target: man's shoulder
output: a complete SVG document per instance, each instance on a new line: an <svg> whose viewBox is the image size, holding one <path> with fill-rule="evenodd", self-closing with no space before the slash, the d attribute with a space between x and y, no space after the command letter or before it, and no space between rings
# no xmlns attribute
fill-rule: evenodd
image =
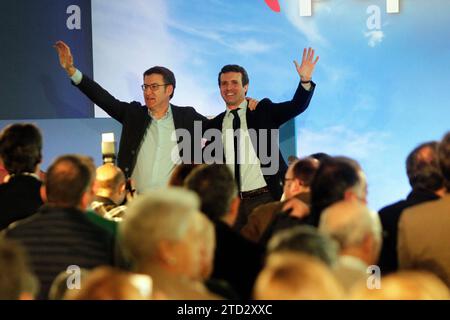
<svg viewBox="0 0 450 320"><path fill-rule="evenodd" d="M450 195L445 197L437 200L432 201L428 201L420 204L409 207L404 210L400 221L404 224L406 223L419 225L423 227L424 223L432 222L441 223L450 223Z"/></svg>

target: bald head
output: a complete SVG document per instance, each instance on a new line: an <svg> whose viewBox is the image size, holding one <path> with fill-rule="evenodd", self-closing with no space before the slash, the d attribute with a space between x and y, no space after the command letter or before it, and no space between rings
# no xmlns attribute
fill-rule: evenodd
<svg viewBox="0 0 450 320"><path fill-rule="evenodd" d="M380 289L375 290L367 288L366 283L361 283L354 286L351 292L351 298L359 300L450 300L450 293L449 289L442 280L441 280L435 275L431 273L423 271L401 271L396 273L383 277Z"/></svg>
<svg viewBox="0 0 450 320"><path fill-rule="evenodd" d="M354 255L360 258L368 264L372 264L377 261L381 245L381 225L377 213L370 210L362 203L358 201L348 201L340 201L327 208L322 214L319 225L319 231L330 236L338 242L341 248L341 254L347 254Z"/></svg>
<svg viewBox="0 0 450 320"><path fill-rule="evenodd" d="M281 252L270 254L267 260L266 265L256 280L254 292L254 298L260 300L313 300L322 299L326 300L343 298L343 290L341 286L337 281L330 270L319 260L311 256L298 253Z"/></svg>
<svg viewBox="0 0 450 320"><path fill-rule="evenodd" d="M113 164L107 163L97 168L96 173L96 179L95 181L97 190L96 195L105 197L109 198L118 204L122 202L125 194L125 185L126 181L125 176L121 169Z"/></svg>

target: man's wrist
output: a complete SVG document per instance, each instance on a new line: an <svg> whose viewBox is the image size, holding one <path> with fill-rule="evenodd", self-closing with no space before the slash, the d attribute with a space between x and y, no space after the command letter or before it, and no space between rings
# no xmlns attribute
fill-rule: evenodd
<svg viewBox="0 0 450 320"><path fill-rule="evenodd" d="M71 77L75 74L76 70L76 69L73 65L68 67L67 66L66 71L69 77Z"/></svg>

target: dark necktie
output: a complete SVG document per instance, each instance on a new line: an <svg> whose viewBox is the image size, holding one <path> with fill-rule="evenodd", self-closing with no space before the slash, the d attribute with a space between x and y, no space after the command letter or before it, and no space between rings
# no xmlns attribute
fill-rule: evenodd
<svg viewBox="0 0 450 320"><path fill-rule="evenodd" d="M238 109L237 109L229 111L234 115L233 122L233 129L234 133L233 137L234 143L234 168L235 180L237 184L238 188L238 192L242 191L241 190L241 182L240 173L239 156L240 152L239 151L239 143L240 133L236 130L240 129L240 119L238 113Z"/></svg>

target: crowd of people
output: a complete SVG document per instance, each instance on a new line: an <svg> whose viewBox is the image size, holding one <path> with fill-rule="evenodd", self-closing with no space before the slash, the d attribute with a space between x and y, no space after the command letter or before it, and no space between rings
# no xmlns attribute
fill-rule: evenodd
<svg viewBox="0 0 450 320"><path fill-rule="evenodd" d="M83 300L162 299L191 300L248 299L450 299L450 251L447 246L450 222L450 131L439 141L427 142L412 150L406 161L406 170L412 189L406 199L385 207L377 213L369 209L367 202L367 182L363 169L354 159L322 153L290 159L289 166L285 163L273 136L266 131L276 132L282 124L300 114L308 107L315 88L312 76L318 58L311 48L304 50L301 63L294 62L300 80L292 100L278 104L266 99L259 101L247 98L249 79L244 67L226 64L219 73L218 85L227 110L210 120L190 107L178 107L170 103L176 84L174 74L165 67L153 67L143 73L144 104L121 102L76 68L68 45L59 40L55 45L61 65L77 88L123 125L117 164L106 163L96 168L91 157L78 154L61 155L43 172L41 168L43 142L40 129L29 123L16 123L3 128L0 134L0 159L5 172L0 185L0 231L0 299L79 299ZM198 121L203 126L199 135L207 140L204 145L195 132ZM208 136L208 129L220 133L217 137ZM191 143L186 147L186 132Z"/></svg>

